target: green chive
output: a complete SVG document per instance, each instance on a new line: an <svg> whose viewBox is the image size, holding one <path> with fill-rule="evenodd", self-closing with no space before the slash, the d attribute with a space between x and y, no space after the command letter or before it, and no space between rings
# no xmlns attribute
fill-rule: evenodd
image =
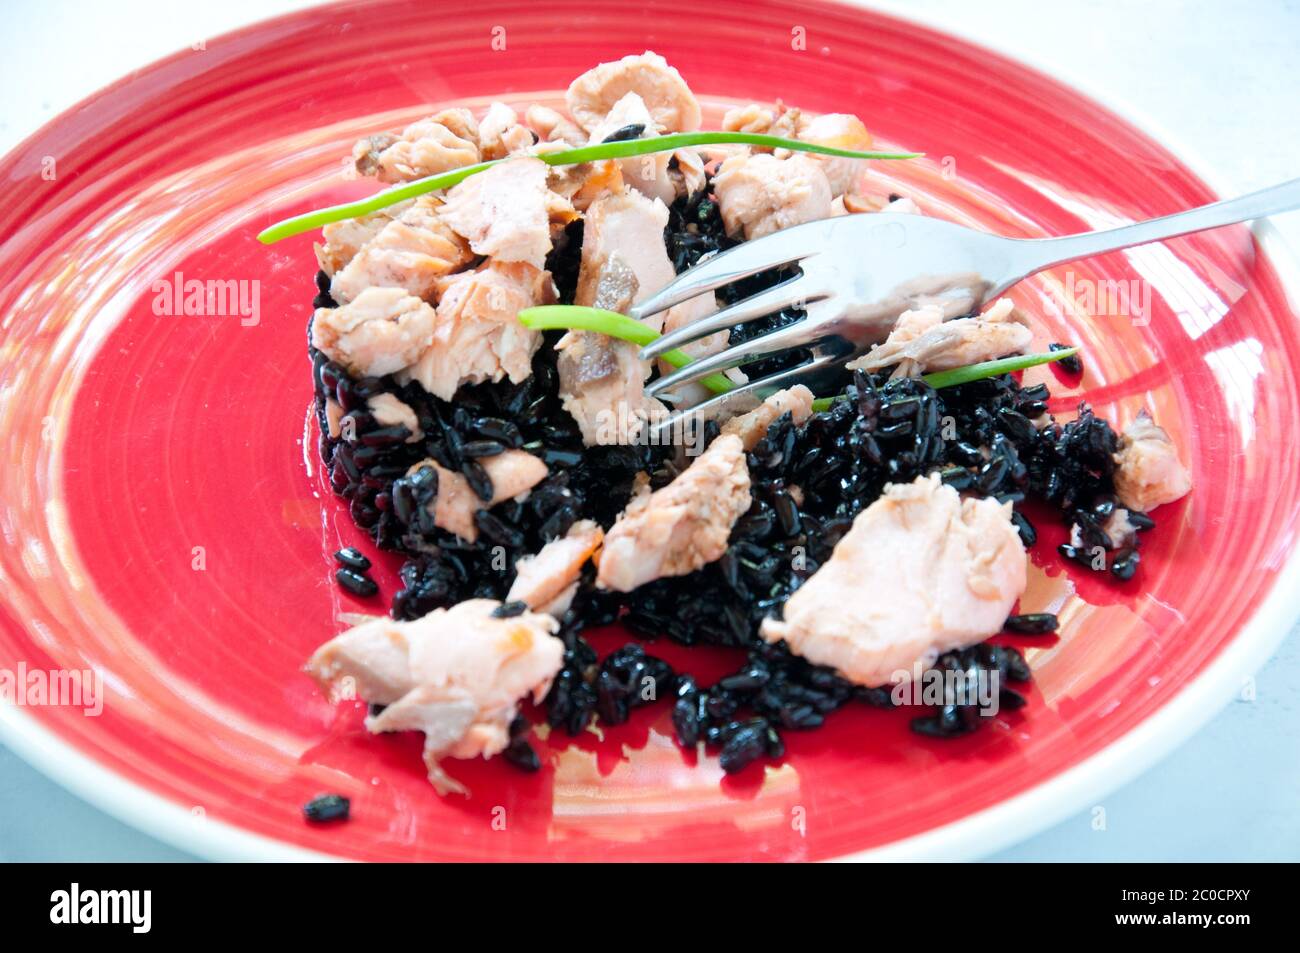
<svg viewBox="0 0 1300 953"><path fill-rule="evenodd" d="M1078 346L1061 350L1043 353L1016 356L973 364L944 371L923 375L921 379L936 389L949 387L997 376L1060 360L1078 353ZM844 395L814 399L813 408L817 413L827 410L837 401L844 399Z"/></svg>
<svg viewBox="0 0 1300 953"><path fill-rule="evenodd" d="M1001 375L1060 360L1078 353L1078 346L1061 350L1043 353L1016 356L973 364L944 371L923 375L922 379L931 386L937 389L954 386Z"/></svg>
<svg viewBox="0 0 1300 953"><path fill-rule="evenodd" d="M894 153L846 150L769 135L739 132L709 131L703 132L678 133L648 138L595 144L535 156L553 166L629 157L698 145L721 144L751 144L848 158L888 160L918 158L922 153ZM257 237L260 242L268 244L335 222L363 216L408 199L456 185L470 176L505 160L499 159L476 164L394 186L364 199L309 212L280 221L262 231Z"/></svg>
<svg viewBox="0 0 1300 953"><path fill-rule="evenodd" d="M625 315L597 308L563 305L536 306L518 312L518 320L527 327L537 330L574 329L590 331L633 343L645 347L661 335L649 327ZM725 393L734 387L733 383L722 374L712 374L700 381L714 393ZM660 356L676 369L691 363L692 358L680 350L674 349Z"/></svg>
<svg viewBox="0 0 1300 953"><path fill-rule="evenodd" d="M609 159L624 158L700 145L727 144L743 144L785 149L854 159L889 160L919 158L923 153L906 152L898 153L847 150L783 137L752 133L721 131L698 131L588 145L536 156L551 165L562 165Z"/></svg>
<svg viewBox="0 0 1300 953"><path fill-rule="evenodd" d="M364 216L398 203L439 189L448 188L493 165L500 159L469 166L395 186L364 199L316 210L283 220L262 231L256 238L264 244L272 244L286 238L336 222Z"/></svg>

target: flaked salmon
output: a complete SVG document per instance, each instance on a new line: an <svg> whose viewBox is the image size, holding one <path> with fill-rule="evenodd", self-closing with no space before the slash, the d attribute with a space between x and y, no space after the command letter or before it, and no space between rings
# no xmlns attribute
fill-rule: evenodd
<svg viewBox="0 0 1300 953"><path fill-rule="evenodd" d="M860 119L855 115L839 113L829 113L810 118L799 130L797 138L802 141L835 148L856 151L869 151L873 144L872 137ZM841 196L850 191L867 166L865 160L814 154L808 156L820 165L825 173L833 196Z"/></svg>
<svg viewBox="0 0 1300 953"><path fill-rule="evenodd" d="M945 651L975 645L999 631L1027 582L1027 556L1011 517L1012 506L992 499L964 499L933 474L906 484L895 484L856 517L852 527L835 547L832 556L786 602L782 620L770 618L763 621L760 635L769 642L785 641L792 652L815 664L829 666L854 683L874 687L910 679Z"/></svg>
<svg viewBox="0 0 1300 953"><path fill-rule="evenodd" d="M478 123L479 135L478 140L481 158L485 161L504 158L509 155L526 155L537 141L532 130L520 122L514 109L504 103L493 102Z"/></svg>
<svg viewBox="0 0 1300 953"><path fill-rule="evenodd" d="M588 137L585 131L570 119L555 109L539 104L533 104L526 109L525 118L528 125L537 133L543 142L555 142L574 147L586 144Z"/></svg>
<svg viewBox="0 0 1300 953"><path fill-rule="evenodd" d="M449 190L438 213L443 222L468 241L474 252L504 262L523 261L540 270L545 267L545 259L552 246L551 224L571 221L577 214L569 202L548 188L548 165L535 157L519 157L502 162L466 179Z"/></svg>
<svg viewBox="0 0 1300 953"><path fill-rule="evenodd" d="M603 529L591 519L575 522L565 536L548 542L536 555L519 559L515 566L517 574L506 598L507 602L524 602L531 610L548 613L558 619L564 615L576 594L582 569L600 547L604 538Z"/></svg>
<svg viewBox="0 0 1300 953"><path fill-rule="evenodd" d="M650 494L636 495L606 535L599 561L597 583L604 588L627 592L661 577L686 575L721 557L726 550L732 526L751 505L750 482L743 443L739 435L721 435L668 485Z"/></svg>
<svg viewBox="0 0 1300 953"><path fill-rule="evenodd" d="M1144 513L1160 505L1178 500L1193 489L1190 475L1179 458L1177 450L1167 432L1155 424L1144 409L1123 431L1114 459L1116 464L1114 483L1117 496L1128 510Z"/></svg>
<svg viewBox="0 0 1300 953"><path fill-rule="evenodd" d="M663 203L631 190L594 201L586 213L582 254L575 303L624 313L634 304L666 285L675 275L661 237L669 215ZM666 412L662 404L644 395L644 382L651 372L650 364L640 360L637 345L588 331L572 331L558 343L557 369L563 406L579 425L585 445L632 443L647 420L654 420ZM643 322L660 331L662 317Z"/></svg>
<svg viewBox="0 0 1300 953"><path fill-rule="evenodd" d="M944 322L942 310L937 306L928 306L904 312L884 343L847 365L849 369L875 371L896 365L893 377L912 377L931 372L951 369L1024 352L1032 340L1031 330L1017 319L1011 299L1001 298L985 314Z"/></svg>
<svg viewBox="0 0 1300 953"><path fill-rule="evenodd" d="M702 116L698 102L683 78L662 56L646 50L643 54L626 56L619 60L600 64L577 77L567 89L566 102L571 116L588 132L595 128L627 93L635 93L643 100L657 125L663 130L671 132L692 131L699 128Z"/></svg>
<svg viewBox="0 0 1300 953"><path fill-rule="evenodd" d="M312 344L357 377L380 376L400 371L414 363L431 342L435 324L435 311L427 303L401 288L391 287L372 287L364 290L352 301L340 307L316 309L312 326Z"/></svg>
<svg viewBox="0 0 1300 953"><path fill-rule="evenodd" d="M428 346L404 375L405 380L416 380L427 391L447 401L465 384L500 380L505 377L518 384L532 373L531 361L542 340L542 334L523 325L517 319L519 310L555 301L554 285L549 274L523 262L489 261L479 269L450 276L441 282L433 332Z"/></svg>
<svg viewBox="0 0 1300 953"><path fill-rule="evenodd" d="M432 300L438 279L467 265L474 257L466 241L449 228L436 214L442 200L431 196L421 196L395 219L384 224L332 278L330 294L339 305L351 301L368 287L397 287L425 300Z"/></svg>
<svg viewBox="0 0 1300 953"><path fill-rule="evenodd" d="M661 200L667 207L677 198L678 180L671 175L670 168L673 152L658 152L618 160L623 180L648 198ZM629 92L620 99L590 133L589 144L600 143L618 133L625 139L653 138L659 135L659 128L642 98L636 92ZM637 129L641 130L633 135L621 135Z"/></svg>
<svg viewBox="0 0 1300 953"><path fill-rule="evenodd" d="M384 227L412 206L414 200L408 200L357 218L329 223L322 227L323 243L315 243L314 250L319 266L330 277L346 266L363 246L375 238Z"/></svg>
<svg viewBox="0 0 1300 953"><path fill-rule="evenodd" d="M449 109L408 125L400 134L380 134L359 140L353 151L354 164L360 174L374 177L383 182L398 183L441 173L480 162L477 126L468 110Z"/></svg>
<svg viewBox="0 0 1300 953"><path fill-rule="evenodd" d="M423 431L419 424L419 419L414 409L391 393L382 393L373 395L367 399L367 408L378 424L382 427L404 426L411 434L406 438L405 443L415 443L423 439Z"/></svg>
<svg viewBox="0 0 1300 953"><path fill-rule="evenodd" d="M795 225L831 217L832 193L830 184L822 167L803 153L781 159L769 154L733 155L724 161L713 181L713 187L727 233L732 236L755 239Z"/></svg>
<svg viewBox="0 0 1300 953"><path fill-rule="evenodd" d="M441 793L468 791L448 777L438 763L446 758L492 757L510 744L509 728L521 700L530 696L536 703L542 701L563 661L564 644L555 636L559 625L551 615L529 612L507 618L493 617L500 602L475 598L405 623L381 617L352 628L321 646L306 664L306 671L332 696L359 697L382 709L365 719L369 732L418 731L425 733L423 756L430 780Z"/></svg>
<svg viewBox="0 0 1300 953"><path fill-rule="evenodd" d="M547 476L548 468L540 458L521 450L507 450L501 454L482 458L478 461L491 480L493 492L490 499L482 500L463 475L445 468L430 457L409 467L408 476L425 467L433 467L438 477L436 497L427 505L437 526L471 543L477 540L479 531L473 516L480 509L487 509L528 492Z"/></svg>
<svg viewBox="0 0 1300 953"><path fill-rule="evenodd" d="M767 398L755 409L732 418L721 426L721 434L733 434L739 437L746 451L751 450L766 434L772 423L786 413L790 413L796 426L804 423L812 413L814 396L805 385L796 385L791 388L779 391Z"/></svg>

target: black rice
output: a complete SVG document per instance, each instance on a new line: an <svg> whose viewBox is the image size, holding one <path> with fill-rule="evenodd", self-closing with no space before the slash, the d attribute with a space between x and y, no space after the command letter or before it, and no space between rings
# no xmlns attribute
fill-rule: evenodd
<svg viewBox="0 0 1300 953"><path fill-rule="evenodd" d="M1059 625L1057 615L1050 613L1034 613L1009 616L1004 625L1006 631L1022 634L1033 635L1047 634L1056 631Z"/></svg>
<svg viewBox="0 0 1300 953"><path fill-rule="evenodd" d="M596 708L603 724L616 725L626 722L632 709L657 700L661 692L667 695L673 684L674 674L670 666L661 660L647 655L640 644L630 643L605 658L595 674Z"/></svg>
<svg viewBox="0 0 1300 953"><path fill-rule="evenodd" d="M339 568L335 573L335 577L339 584L349 591L358 596L367 598L376 595L379 591L376 583L369 577L358 571L346 568Z"/></svg>
<svg viewBox="0 0 1300 953"><path fill-rule="evenodd" d="M602 140L602 143L608 143L639 139L644 132L646 127L644 123L635 123L623 126L611 133Z"/></svg>
<svg viewBox="0 0 1300 953"><path fill-rule="evenodd" d="M1082 360L1078 353L1061 359L1054 364L1066 373L1073 376L1081 375L1083 370ZM1049 350L1054 351L1067 350L1071 346L1058 342L1054 342L1049 345Z"/></svg>
<svg viewBox="0 0 1300 953"><path fill-rule="evenodd" d="M350 813L350 800L342 795L329 793L319 795L303 806L302 810L305 818L314 823L322 823L347 820Z"/></svg>
<svg viewBox="0 0 1300 953"><path fill-rule="evenodd" d="M1117 554L1110 567L1113 575L1122 580L1127 581L1135 575L1140 561L1140 556L1136 549L1123 549Z"/></svg>
<svg viewBox="0 0 1300 953"><path fill-rule="evenodd" d="M520 714L514 718L509 729L510 741L503 753L504 759L515 767L527 772L535 772L540 769L541 764L540 759L528 739L531 728L530 722Z"/></svg>
<svg viewBox="0 0 1300 953"><path fill-rule="evenodd" d="M347 547L336 552L333 557L341 566L361 572L367 572L371 567L370 560L353 547Z"/></svg>
<svg viewBox="0 0 1300 953"><path fill-rule="evenodd" d="M1022 695L1008 686L1007 682L1028 682L1031 678L1031 672L1021 653L1015 648L984 643L979 645L942 654L935 663L935 669L954 677L944 681L944 699L931 715L913 718L911 728L921 735L940 738L949 738L967 734L977 729L986 717L977 702L979 680L999 687L998 710L1018 710L1027 702Z"/></svg>

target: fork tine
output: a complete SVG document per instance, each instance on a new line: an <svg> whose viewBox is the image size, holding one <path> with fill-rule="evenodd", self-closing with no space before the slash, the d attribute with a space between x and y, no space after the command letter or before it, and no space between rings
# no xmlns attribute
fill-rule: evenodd
<svg viewBox="0 0 1300 953"><path fill-rule="evenodd" d="M787 387L801 379L818 372L829 366L844 361L843 355L823 354L806 363L745 384L723 394L719 394L693 407L677 411L651 425L650 430L653 439L659 440L664 432L669 431L684 419L704 414L715 408L748 395L755 395L754 404L782 387Z"/></svg>
<svg viewBox="0 0 1300 953"><path fill-rule="evenodd" d="M690 268L661 290L631 309L630 316L639 320L665 310L706 292L714 290L732 282L773 268L797 262L819 250L813 233L793 234L795 228L738 245Z"/></svg>
<svg viewBox="0 0 1300 953"><path fill-rule="evenodd" d="M791 348L810 344L818 338L817 332L810 332L806 321L801 321L742 343L715 354L690 363L668 375L658 379L646 387L646 395L653 396L670 391L675 387L698 380L713 373L736 367L758 358Z"/></svg>
<svg viewBox="0 0 1300 953"><path fill-rule="evenodd" d="M759 317L774 313L799 302L821 300L826 294L820 290L813 292L811 282L801 275L751 296L658 338L640 351L641 360L651 360L666 352L711 334Z"/></svg>

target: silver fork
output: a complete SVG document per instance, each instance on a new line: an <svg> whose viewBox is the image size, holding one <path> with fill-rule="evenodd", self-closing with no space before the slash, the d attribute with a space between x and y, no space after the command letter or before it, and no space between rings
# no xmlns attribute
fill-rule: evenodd
<svg viewBox="0 0 1300 953"><path fill-rule="evenodd" d="M807 313L801 320L687 365L647 386L650 396L664 396L703 377L793 349L807 349L812 357L801 365L748 383L663 420L655 430L673 426L683 415L744 411L775 390L802 382L818 393L818 381L826 381L843 365L885 339L901 311L925 304L939 304L948 318L979 310L1019 281L1046 268L1098 254L1258 218L1300 207L1300 178L1241 197L1119 228L1050 239L1016 240L985 233L938 219L903 213L854 214L800 225L736 246L696 265L629 312L640 320L747 277L776 268L797 268L799 274L653 341L640 352L647 361L703 337L797 305Z"/></svg>

